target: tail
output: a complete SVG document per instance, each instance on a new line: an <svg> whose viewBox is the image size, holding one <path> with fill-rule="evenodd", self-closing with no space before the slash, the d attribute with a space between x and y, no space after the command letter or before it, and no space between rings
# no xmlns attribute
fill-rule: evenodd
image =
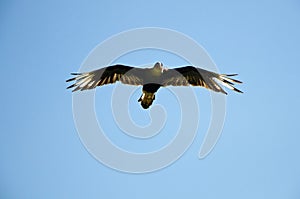
<svg viewBox="0 0 300 199"><path fill-rule="evenodd" d="M138 102L141 102L141 105L144 109L148 109L152 104L155 99L155 93L151 93L143 90L143 94L142 95L139 99Z"/></svg>

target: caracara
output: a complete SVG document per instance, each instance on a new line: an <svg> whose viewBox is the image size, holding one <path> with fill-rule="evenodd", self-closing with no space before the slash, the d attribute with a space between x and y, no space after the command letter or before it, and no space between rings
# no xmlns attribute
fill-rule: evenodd
<svg viewBox="0 0 300 199"><path fill-rule="evenodd" d="M125 84L143 86L142 91L143 93L137 102L141 102L141 106L145 109L149 108L155 99L155 94L160 87L173 86L201 86L208 89L226 94L227 94L216 81L217 80L225 86L237 92L241 93L243 92L234 87L234 83L242 83L242 82L229 77L234 76L238 74L219 74L196 67L192 66L187 66L170 69L164 68L162 63L158 62L151 68L139 68L131 66L120 65L120 64L105 67L90 72L78 73L72 73L70 74L77 76L67 80L67 82L76 81L66 89L73 88L73 91L93 89L98 86L115 83L117 80Z"/></svg>

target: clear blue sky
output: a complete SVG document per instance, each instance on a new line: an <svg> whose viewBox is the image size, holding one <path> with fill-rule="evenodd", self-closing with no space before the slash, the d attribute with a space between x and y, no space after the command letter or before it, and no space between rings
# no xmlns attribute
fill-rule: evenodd
<svg viewBox="0 0 300 199"><path fill-rule="evenodd" d="M185 1L178 3L171 1L80 1L7 1L0 2L0 51L2 87L1 91L0 162L0 198L159 198L204 198L208 199L227 198L276 198L300 199L300 152L299 102L300 96L298 88L300 43L300 4L298 0L276 1ZM182 158L167 168L153 173L138 175L122 173L111 169L101 164L86 151L77 134L72 115L72 94L65 89L66 85L65 81L71 72L77 71L86 56L99 43L111 36L125 30L150 26L169 28L179 31L191 37L204 47L222 72L237 72L244 83L240 88L246 93L242 95L231 93L227 99L227 114L222 136L211 154L201 161L196 157L203 138L203 132L199 131L195 141ZM209 103L209 93L203 89L197 89L198 97L204 108L200 110L204 119L199 123L205 125L210 110L204 107ZM142 56L129 56L133 64L144 64L156 62L163 54L157 52L149 55L144 63ZM176 58L166 55L162 61L167 65L176 65ZM103 93L110 93L113 86L103 88ZM130 107L140 106L133 99ZM102 100L98 90L97 99ZM140 97L138 92L134 97Z"/></svg>

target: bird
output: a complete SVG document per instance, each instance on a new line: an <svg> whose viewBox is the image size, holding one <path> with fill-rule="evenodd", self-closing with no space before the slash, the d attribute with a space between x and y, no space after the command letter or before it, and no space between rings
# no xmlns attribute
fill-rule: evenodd
<svg viewBox="0 0 300 199"><path fill-rule="evenodd" d="M93 89L99 86L116 83L118 81L124 84L139 86L142 86L142 94L138 101L144 109L148 109L152 104L155 99L155 95L159 88L170 86L199 86L213 91L222 93L227 95L227 93L217 82L230 89L239 93L243 93L242 91L234 87L234 83L242 84L242 82L231 77L238 74L220 74L203 69L199 67L191 66L184 66L170 69L163 66L162 62L156 62L152 68L141 68L119 64L112 65L88 72L78 73L70 73L75 76L65 81L74 83L66 88L69 89L73 88L72 92Z"/></svg>

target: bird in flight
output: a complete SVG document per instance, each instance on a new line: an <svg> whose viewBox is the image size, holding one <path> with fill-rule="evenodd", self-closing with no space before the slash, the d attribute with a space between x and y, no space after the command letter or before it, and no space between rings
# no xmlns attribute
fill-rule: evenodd
<svg viewBox="0 0 300 199"><path fill-rule="evenodd" d="M155 94L160 87L173 86L199 86L221 93L227 94L218 83L218 82L230 89L240 93L244 93L243 92L234 87L234 83L243 83L230 77L238 74L220 74L192 66L187 66L170 69L164 68L162 63L158 62L151 68L139 68L131 66L120 65L120 64L105 67L90 72L78 73L70 73L76 76L66 81L67 82L76 81L66 89L73 88L72 92L77 91L81 91L90 89L107 84L111 84L119 81L124 84L143 86L142 90L142 94L138 101L141 102L141 106L145 109L149 108L155 99Z"/></svg>

